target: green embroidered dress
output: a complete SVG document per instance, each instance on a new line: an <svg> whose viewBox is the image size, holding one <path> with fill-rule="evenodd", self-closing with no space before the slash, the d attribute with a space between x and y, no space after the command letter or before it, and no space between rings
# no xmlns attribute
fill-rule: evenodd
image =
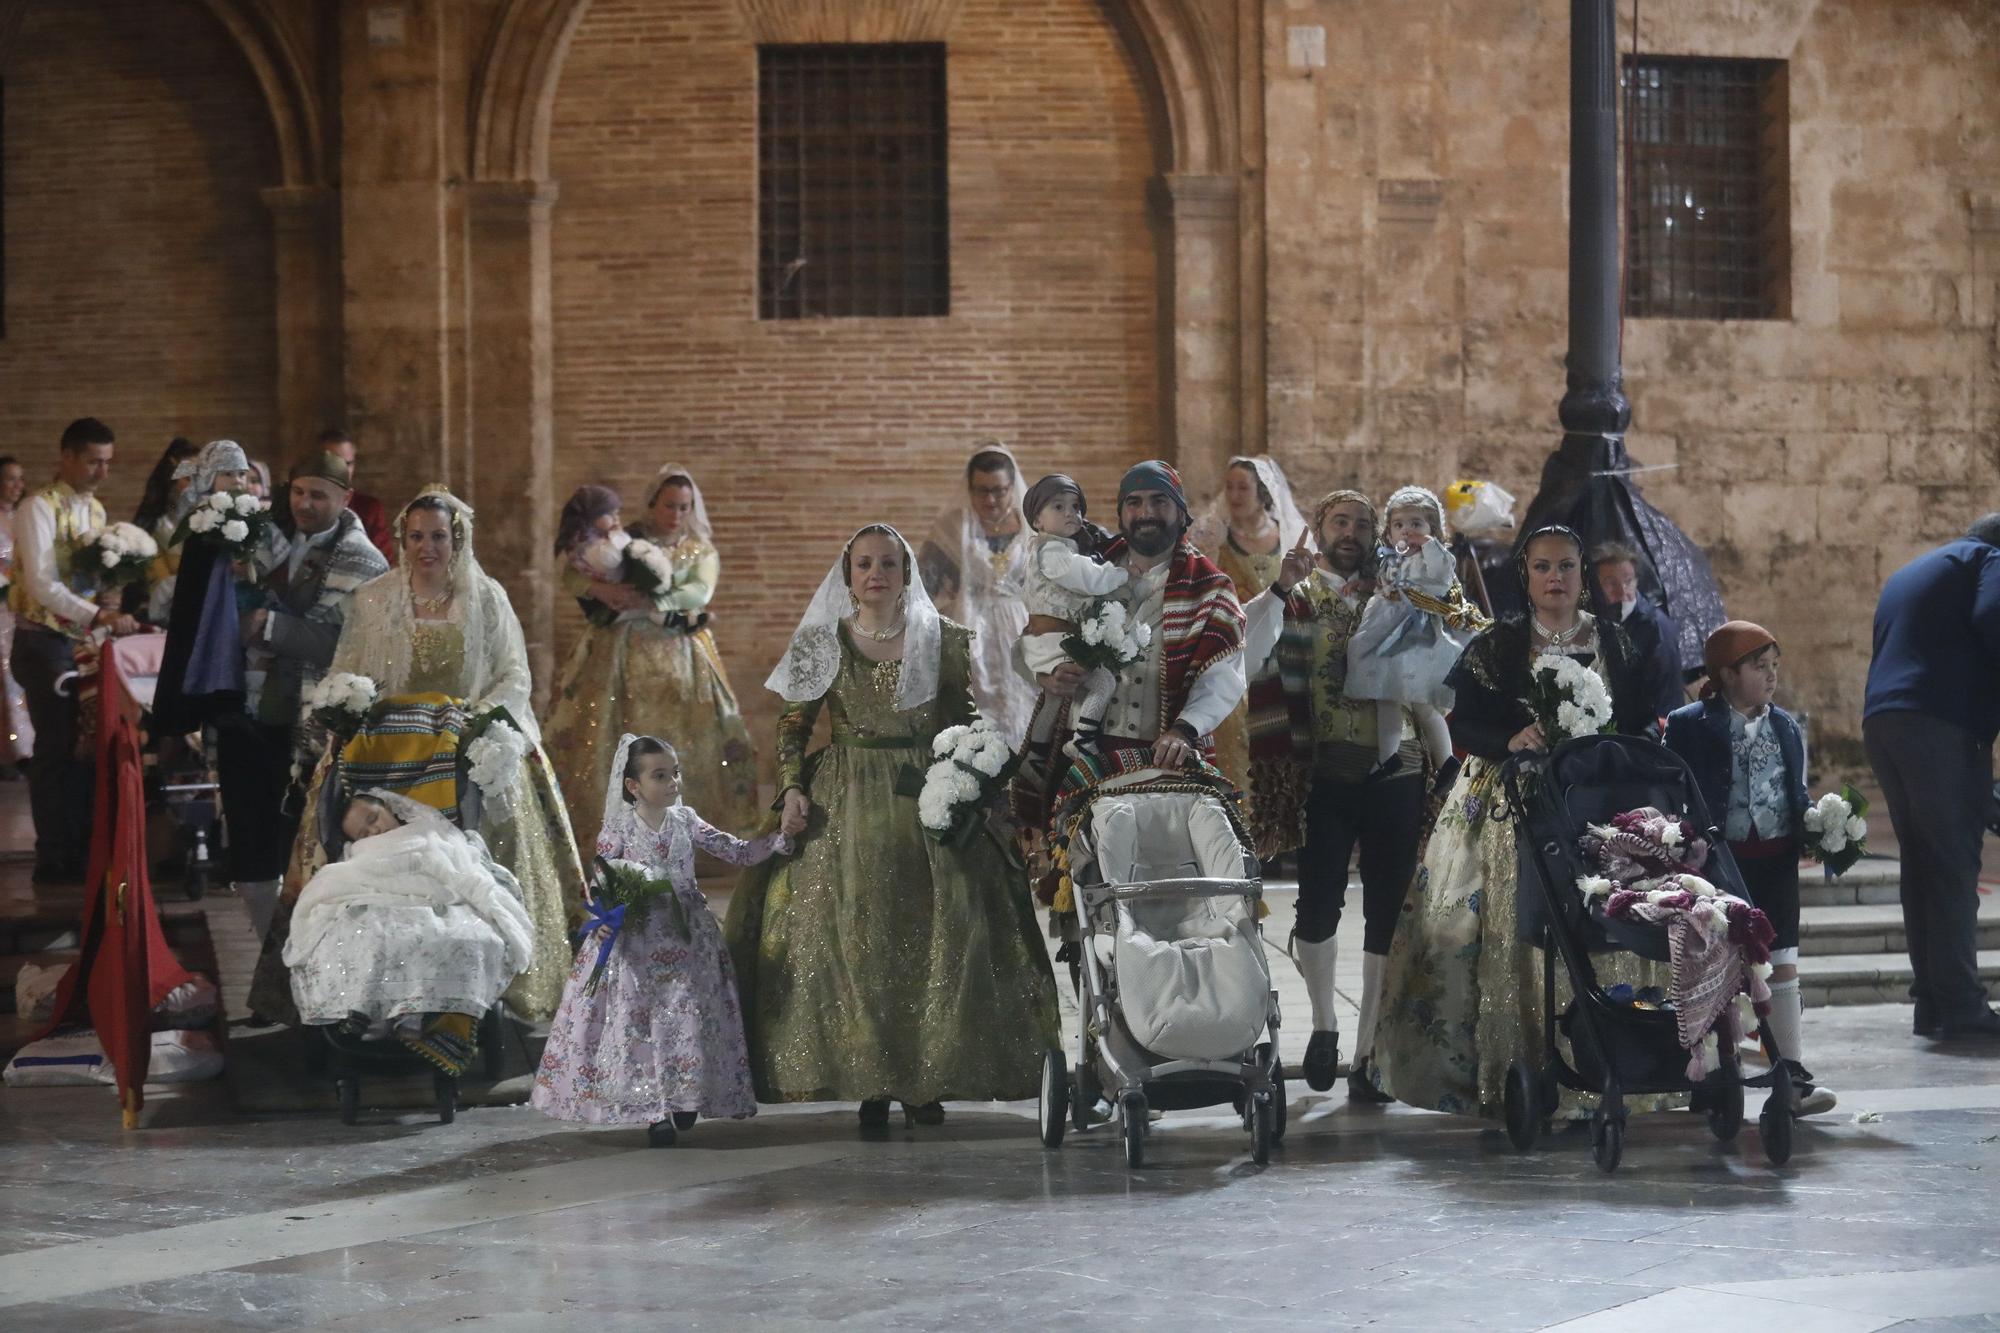
<svg viewBox="0 0 2000 1333"><path fill-rule="evenodd" d="M984 829L963 849L934 842L919 827L915 794L937 732L975 716L969 689L970 633L944 622L937 692L929 703L902 713L893 704L900 663L872 663L858 653L842 627L839 671L822 699L788 705L778 724L779 788L800 784L813 804L810 822L793 855L750 870L732 897L725 928L741 988L755 1089L761 1101L1019 1099L1036 1094L1043 1051L1058 1039L1056 996L1044 946L1036 933L1024 876ZM804 752L823 704L830 713L832 744L809 756Z"/></svg>

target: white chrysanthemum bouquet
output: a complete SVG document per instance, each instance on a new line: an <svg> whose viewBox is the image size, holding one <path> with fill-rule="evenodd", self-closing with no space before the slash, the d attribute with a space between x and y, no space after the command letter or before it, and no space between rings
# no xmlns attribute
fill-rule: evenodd
<svg viewBox="0 0 2000 1333"><path fill-rule="evenodd" d="M100 588L114 588L141 581L160 552L152 536L134 524L118 522L86 534L79 543L73 558L73 568L93 577Z"/></svg>
<svg viewBox="0 0 2000 1333"><path fill-rule="evenodd" d="M1566 740L1603 733L1611 729L1613 703L1603 680L1595 671L1565 654L1544 652L1531 664L1529 704L1541 728L1547 745L1552 748Z"/></svg>
<svg viewBox="0 0 2000 1333"><path fill-rule="evenodd" d="M1865 854L1868 828L1865 816L1868 809L1868 800L1851 786L1844 786L1840 793L1826 793L1806 809L1803 816L1805 850L1811 859L1822 864L1830 877L1843 873Z"/></svg>
<svg viewBox="0 0 2000 1333"><path fill-rule="evenodd" d="M655 610L664 611L675 588L677 573L673 557L667 549L647 539L631 537L623 528L614 528L603 537L580 546L572 557L573 564L588 577L607 583L621 584L637 590L652 601ZM616 622L618 612L609 607L599 606L588 615L593 623L603 626Z"/></svg>
<svg viewBox="0 0 2000 1333"><path fill-rule="evenodd" d="M308 690L303 701L303 713L342 739L351 737L359 728L378 699L378 687L370 677L346 672L326 674Z"/></svg>
<svg viewBox="0 0 2000 1333"><path fill-rule="evenodd" d="M199 502L174 530L169 545L178 545L196 535L222 548L227 557L233 560L246 559L262 547L273 523L269 503L248 493L215 492Z"/></svg>
<svg viewBox="0 0 2000 1333"><path fill-rule="evenodd" d="M460 750L468 778L479 788L483 799L490 808L504 815L512 806L532 745L504 709L494 709L478 717L467 730Z"/></svg>
<svg viewBox="0 0 2000 1333"><path fill-rule="evenodd" d="M978 825L977 814L1012 775L1017 765L1016 757L994 724L982 715L971 724L944 728L932 742L934 761L926 771L918 800L919 821L927 834L941 843L964 843Z"/></svg>
<svg viewBox="0 0 2000 1333"><path fill-rule="evenodd" d="M1109 598L1103 598L1094 603L1076 631L1064 637L1062 647L1069 659L1087 670L1102 668L1115 672L1141 659L1150 645L1153 630L1145 623L1132 621L1125 603Z"/></svg>

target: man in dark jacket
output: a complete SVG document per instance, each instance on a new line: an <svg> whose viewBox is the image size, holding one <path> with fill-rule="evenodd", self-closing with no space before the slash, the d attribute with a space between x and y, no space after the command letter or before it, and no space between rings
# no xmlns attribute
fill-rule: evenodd
<svg viewBox="0 0 2000 1333"><path fill-rule="evenodd" d="M1877 603L1862 732L1870 764L1882 785L1900 848L1903 914L1913 971L1914 1032L1924 1037L2000 1040L2000 1015L1989 1006L1976 969L1976 930L1984 816L1993 783L1993 746L2000 729L2000 512L1976 521L1966 536L1919 557L1890 577Z"/></svg>
<svg viewBox="0 0 2000 1333"><path fill-rule="evenodd" d="M1601 614L1624 628L1641 666L1641 676L1657 717L1663 718L1687 702L1680 658L1680 627L1642 592L1638 570L1640 557L1631 547L1613 541L1596 547L1590 558Z"/></svg>

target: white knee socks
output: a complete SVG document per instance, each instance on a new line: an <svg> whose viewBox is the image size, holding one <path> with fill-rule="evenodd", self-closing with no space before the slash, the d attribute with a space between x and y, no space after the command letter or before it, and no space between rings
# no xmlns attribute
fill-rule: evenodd
<svg viewBox="0 0 2000 1333"><path fill-rule="evenodd" d="M1449 728L1443 713L1438 708L1427 705L1416 705L1411 710L1416 719L1424 750L1433 766L1441 766L1453 753Z"/></svg>
<svg viewBox="0 0 2000 1333"><path fill-rule="evenodd" d="M1362 958L1362 989L1359 1004L1359 1014L1352 1058L1357 1063L1371 1054L1379 1012L1380 994L1386 956L1364 951Z"/></svg>
<svg viewBox="0 0 2000 1333"><path fill-rule="evenodd" d="M1337 940L1330 938L1319 942L1295 941L1299 969L1307 990L1312 1012L1312 1030L1338 1033L1336 1002L1335 969L1337 954Z"/></svg>
<svg viewBox="0 0 2000 1333"><path fill-rule="evenodd" d="M1775 1047L1774 1057L1802 1062L1801 1032L1802 1004L1799 982L1796 978L1771 983L1770 1011L1765 1020L1765 1026L1771 1045Z"/></svg>

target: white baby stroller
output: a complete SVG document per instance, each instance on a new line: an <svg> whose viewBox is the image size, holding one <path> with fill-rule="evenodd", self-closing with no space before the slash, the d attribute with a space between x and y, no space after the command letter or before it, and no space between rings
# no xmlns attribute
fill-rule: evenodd
<svg viewBox="0 0 2000 1333"><path fill-rule="evenodd" d="M1284 1131L1285 1099L1275 1040L1281 1018L1256 920L1262 891L1257 862L1217 797L1198 792L1111 792L1096 797L1071 840L1069 858L1076 926L1080 936L1079 1061L1072 1077L1060 1049L1047 1051L1040 1096L1040 1131L1046 1147L1059 1147L1068 1122L1085 1131L1101 1098L1114 1107L1130 1167L1142 1165L1150 1108L1179 1109L1229 1103L1237 1108L1251 1137L1253 1159L1261 1166Z"/></svg>

